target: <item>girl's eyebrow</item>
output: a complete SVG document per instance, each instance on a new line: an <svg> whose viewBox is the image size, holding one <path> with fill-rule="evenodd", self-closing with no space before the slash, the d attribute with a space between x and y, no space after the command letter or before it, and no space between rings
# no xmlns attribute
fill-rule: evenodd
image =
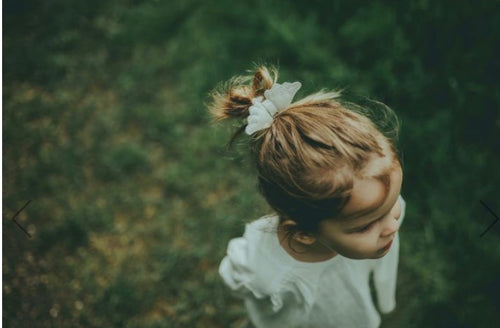
<svg viewBox="0 0 500 328"><path fill-rule="evenodd" d="M382 217L386 215L390 210L387 212L368 222L365 222L361 224L354 227L352 227L348 228L348 231L353 232L351 231L355 231L361 228L363 228L375 222L381 218Z"/></svg>
<svg viewBox="0 0 500 328"><path fill-rule="evenodd" d="M365 227L371 224L388 214L391 210L396 204L399 200L399 195L396 200L391 206L388 211L382 214L377 216L378 217L368 222L364 222L361 224L357 225L354 227L350 227L349 226L348 231L354 231L361 228Z"/></svg>
<svg viewBox="0 0 500 328"><path fill-rule="evenodd" d="M361 217L365 216L370 213L374 212L380 208L385 202L387 198L387 194L386 196L383 200L378 203L366 208L359 211L353 213L344 219L350 221L361 218Z"/></svg>

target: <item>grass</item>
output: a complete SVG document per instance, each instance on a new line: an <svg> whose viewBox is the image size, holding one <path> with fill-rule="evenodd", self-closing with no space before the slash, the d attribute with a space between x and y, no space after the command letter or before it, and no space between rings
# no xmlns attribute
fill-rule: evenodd
<svg viewBox="0 0 500 328"><path fill-rule="evenodd" d="M402 229L397 312L385 317L383 327L491 327L499 324L500 225L495 225L484 237L478 237L494 219L478 201L482 200L500 213L498 164L500 149L500 100L493 71L499 66L492 47L499 34L492 3L473 5L461 0L453 8L421 1L382 3L315 1L276 2L256 0L238 4L224 0L213 4L193 0L171 3L155 1L68 1L52 0L41 3L4 1L3 166L3 321L5 327L237 327L245 318L244 307L226 291L216 271L229 240L241 234L245 223L269 211L256 190L255 174L245 151L245 139L232 152L224 149L233 127L211 124L205 108L208 92L220 82L251 67L254 61L280 65L281 81L300 80L304 86L298 96L323 88L347 87L352 91L382 100L395 109L402 121L401 146L404 157L403 195L408 203L407 218ZM29 200L33 200L16 220L34 236L29 239L9 218Z"/></svg>

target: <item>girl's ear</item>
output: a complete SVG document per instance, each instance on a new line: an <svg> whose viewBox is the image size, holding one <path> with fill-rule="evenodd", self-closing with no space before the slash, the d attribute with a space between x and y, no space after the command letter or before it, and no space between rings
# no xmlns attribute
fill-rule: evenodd
<svg viewBox="0 0 500 328"><path fill-rule="evenodd" d="M295 241L304 245L311 245L316 242L316 238L312 235L308 233L299 231L295 231L292 235L292 239ZM282 223L282 226L285 230L290 231L294 231L297 224L293 221L291 220L287 220Z"/></svg>
<svg viewBox="0 0 500 328"><path fill-rule="evenodd" d="M294 236L293 238L298 242L308 246L313 244L316 242L316 238L310 234L302 232L297 232Z"/></svg>

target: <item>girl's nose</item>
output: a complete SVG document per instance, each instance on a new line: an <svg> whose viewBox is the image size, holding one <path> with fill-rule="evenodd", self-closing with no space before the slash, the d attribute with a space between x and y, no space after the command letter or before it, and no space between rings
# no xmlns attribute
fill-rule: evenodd
<svg viewBox="0 0 500 328"><path fill-rule="evenodd" d="M399 228L399 222L396 218L392 217L387 220L386 221L383 227L382 234L381 232L382 237L387 237L397 232Z"/></svg>

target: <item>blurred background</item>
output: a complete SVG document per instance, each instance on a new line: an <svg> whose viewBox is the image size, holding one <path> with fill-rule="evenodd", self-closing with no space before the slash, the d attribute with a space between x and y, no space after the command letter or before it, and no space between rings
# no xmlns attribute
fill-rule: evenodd
<svg viewBox="0 0 500 328"><path fill-rule="evenodd" d="M406 221L400 232L402 240L396 312L383 317L383 327L500 327L500 222L480 236L496 219L480 201L500 216L500 95L498 89L500 20L497 1L343 1L321 0L272 1L138 1L3 0L3 325L11 327L237 327L245 320L244 306L225 289L216 271L230 239L242 234L245 223L270 211L257 192L255 174L245 149L245 137L232 151L224 148L235 126L231 124L212 124L206 109L209 91L221 82L265 62L279 67L282 81L302 81L299 97L322 88L346 88L351 92L381 100L394 109L402 121L400 144L404 160L403 196L407 202ZM29 204L15 219L30 234L31 238L12 221L14 214L30 200Z"/></svg>

